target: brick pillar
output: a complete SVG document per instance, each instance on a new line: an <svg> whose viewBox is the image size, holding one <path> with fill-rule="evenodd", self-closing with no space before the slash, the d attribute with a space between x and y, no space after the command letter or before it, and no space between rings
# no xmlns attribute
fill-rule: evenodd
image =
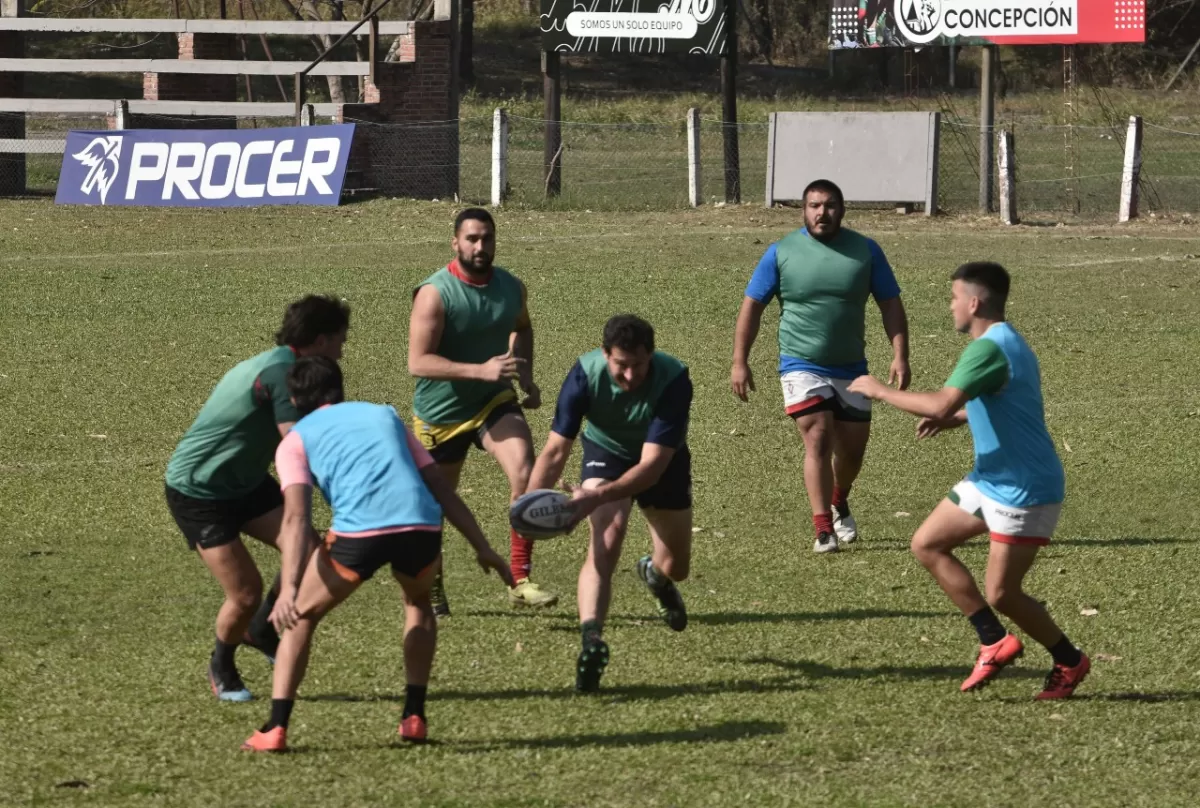
<svg viewBox="0 0 1200 808"><path fill-rule="evenodd" d="M237 100L237 75L144 73L143 96L145 100L180 101L211 101L231 103ZM201 33L177 33L180 60L238 60L241 56L235 52L236 38L230 35ZM153 115L137 115L137 128L186 129L225 129L236 128L236 120L201 116L185 118Z"/></svg>
<svg viewBox="0 0 1200 808"><path fill-rule="evenodd" d="M0 154L0 196L20 195L26 193L26 154ZM21 113L0 113L0 138L25 139L25 115ZM21 59L24 55L22 32L3 30L0 34L0 57ZM23 98L23 73L13 72L0 72L0 97ZM0 0L0 17L24 17L24 0Z"/></svg>
<svg viewBox="0 0 1200 808"><path fill-rule="evenodd" d="M410 32L402 37L398 51L399 61L377 64L375 82L366 81L366 103L343 105L337 120L358 122L350 167L363 166L363 184L388 196L450 199L458 190L459 134L456 119L456 98L452 96L452 24L448 21L423 21L411 23Z"/></svg>

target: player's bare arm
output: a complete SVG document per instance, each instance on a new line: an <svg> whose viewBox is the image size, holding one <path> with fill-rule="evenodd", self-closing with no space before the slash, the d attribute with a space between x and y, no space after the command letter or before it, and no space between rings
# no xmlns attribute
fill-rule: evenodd
<svg viewBox="0 0 1200 808"><path fill-rule="evenodd" d="M533 371L534 361L534 334L527 303L527 288L519 280L522 297L522 305L510 341L510 355L523 362L518 369L518 384L525 395L520 406L529 409L537 409L541 403L540 388L535 384Z"/></svg>
<svg viewBox="0 0 1200 808"><path fill-rule="evenodd" d="M731 374L731 386L735 395L743 401L748 401L748 392L753 392L755 388L752 372L749 366L749 354L758 334L762 315L767 305L748 297L744 297L736 322L734 339L733 360Z"/></svg>
<svg viewBox="0 0 1200 808"><path fill-rule="evenodd" d="M934 392L913 392L892 389L873 377L865 375L857 378L849 385L849 390L874 400L881 401L910 414L948 424L956 421L968 399L964 391L954 387L944 387Z"/></svg>
<svg viewBox="0 0 1200 808"><path fill-rule="evenodd" d="M312 486L294 483L283 490L284 510L278 543L281 552L280 593L269 619L280 632L293 626L301 617L296 608L296 597L304 570L313 549L309 537L314 535L311 524Z"/></svg>
<svg viewBox="0 0 1200 808"><path fill-rule="evenodd" d="M549 489L554 487L561 478L567 461L573 448L574 440L551 431L545 445L537 458L532 472L527 490Z"/></svg>
<svg viewBox="0 0 1200 808"><path fill-rule="evenodd" d="M420 470L423 480L440 505L446 518L464 537L475 552L477 561L485 573L494 569L509 588L516 586L507 561L492 549L473 514L457 494L435 463Z"/></svg>
<svg viewBox="0 0 1200 808"><path fill-rule="evenodd" d="M905 308L900 297L898 296L878 303L884 328L893 350L893 360L889 369L888 383L893 384L900 390L907 390L911 379L909 360L909 342L908 325Z"/></svg>
<svg viewBox="0 0 1200 808"><path fill-rule="evenodd" d="M437 380L452 380L497 381L517 378L523 361L510 354L495 357L482 364L454 362L436 353L444 330L445 313L441 298L436 288L427 285L420 288L415 295L410 322L408 369L412 376Z"/></svg>
<svg viewBox="0 0 1200 808"><path fill-rule="evenodd" d="M654 486L662 476L676 453L676 449L659 444L645 443L639 462L616 480L605 482L593 488L574 488L572 504L575 512L576 521L580 521L602 504L629 498Z"/></svg>

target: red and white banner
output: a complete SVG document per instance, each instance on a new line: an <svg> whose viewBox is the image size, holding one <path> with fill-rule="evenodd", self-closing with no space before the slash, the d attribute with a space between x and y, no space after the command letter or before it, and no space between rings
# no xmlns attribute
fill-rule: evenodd
<svg viewBox="0 0 1200 808"><path fill-rule="evenodd" d="M878 47L883 46L916 47L930 45L994 43L1014 45L1145 42L1145 0L833 0L830 48Z"/></svg>

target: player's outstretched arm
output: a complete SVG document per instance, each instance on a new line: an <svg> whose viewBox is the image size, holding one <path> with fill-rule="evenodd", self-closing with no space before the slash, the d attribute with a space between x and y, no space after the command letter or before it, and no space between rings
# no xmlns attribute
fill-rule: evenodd
<svg viewBox="0 0 1200 808"><path fill-rule="evenodd" d="M892 389L868 374L857 378L849 385L849 390L877 401L881 401L918 417L947 422L956 417L968 400L967 392L954 387L946 386L937 391L922 393Z"/></svg>
<svg viewBox="0 0 1200 808"><path fill-rule="evenodd" d="M486 573L490 569L495 570L510 589L515 585L508 563L492 549L474 516L435 464L431 464L421 468L421 475L426 485L439 503L446 518L465 538L475 552L477 561Z"/></svg>
<svg viewBox="0 0 1200 808"><path fill-rule="evenodd" d="M537 458L532 472L527 490L547 489L554 488L561 477L575 441L551 430L545 445Z"/></svg>
<svg viewBox="0 0 1200 808"><path fill-rule="evenodd" d="M743 401L748 400L748 393L755 390L752 372L749 366L749 355L760 328L762 314L767 305L749 296L743 298L735 326L731 380L731 387L735 395Z"/></svg>
<svg viewBox="0 0 1200 808"><path fill-rule="evenodd" d="M311 524L311 510L312 486L303 484L292 484L283 489L284 509L278 543L281 554L280 581L280 594L269 618L279 632L292 627L301 617L296 608L296 598L305 566L314 548L310 540L315 534Z"/></svg>
<svg viewBox="0 0 1200 808"><path fill-rule="evenodd" d="M413 309L410 320L408 367L410 374L417 377L438 380L457 380L498 381L517 378L523 361L509 354L493 358L482 364L476 364L455 362L438 355L437 350L443 332L445 315L443 304L436 288L427 285L420 288L414 297Z"/></svg>

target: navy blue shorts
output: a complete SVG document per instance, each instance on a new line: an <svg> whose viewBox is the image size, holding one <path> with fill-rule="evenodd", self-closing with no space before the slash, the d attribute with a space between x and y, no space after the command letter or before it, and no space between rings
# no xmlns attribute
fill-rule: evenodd
<svg viewBox="0 0 1200 808"><path fill-rule="evenodd" d="M657 483L633 497L639 507L666 510L684 510L692 508L690 456L688 448L684 445L678 449ZM616 480L639 462L621 457L610 452L585 438L581 438L583 450L581 480L591 479Z"/></svg>

